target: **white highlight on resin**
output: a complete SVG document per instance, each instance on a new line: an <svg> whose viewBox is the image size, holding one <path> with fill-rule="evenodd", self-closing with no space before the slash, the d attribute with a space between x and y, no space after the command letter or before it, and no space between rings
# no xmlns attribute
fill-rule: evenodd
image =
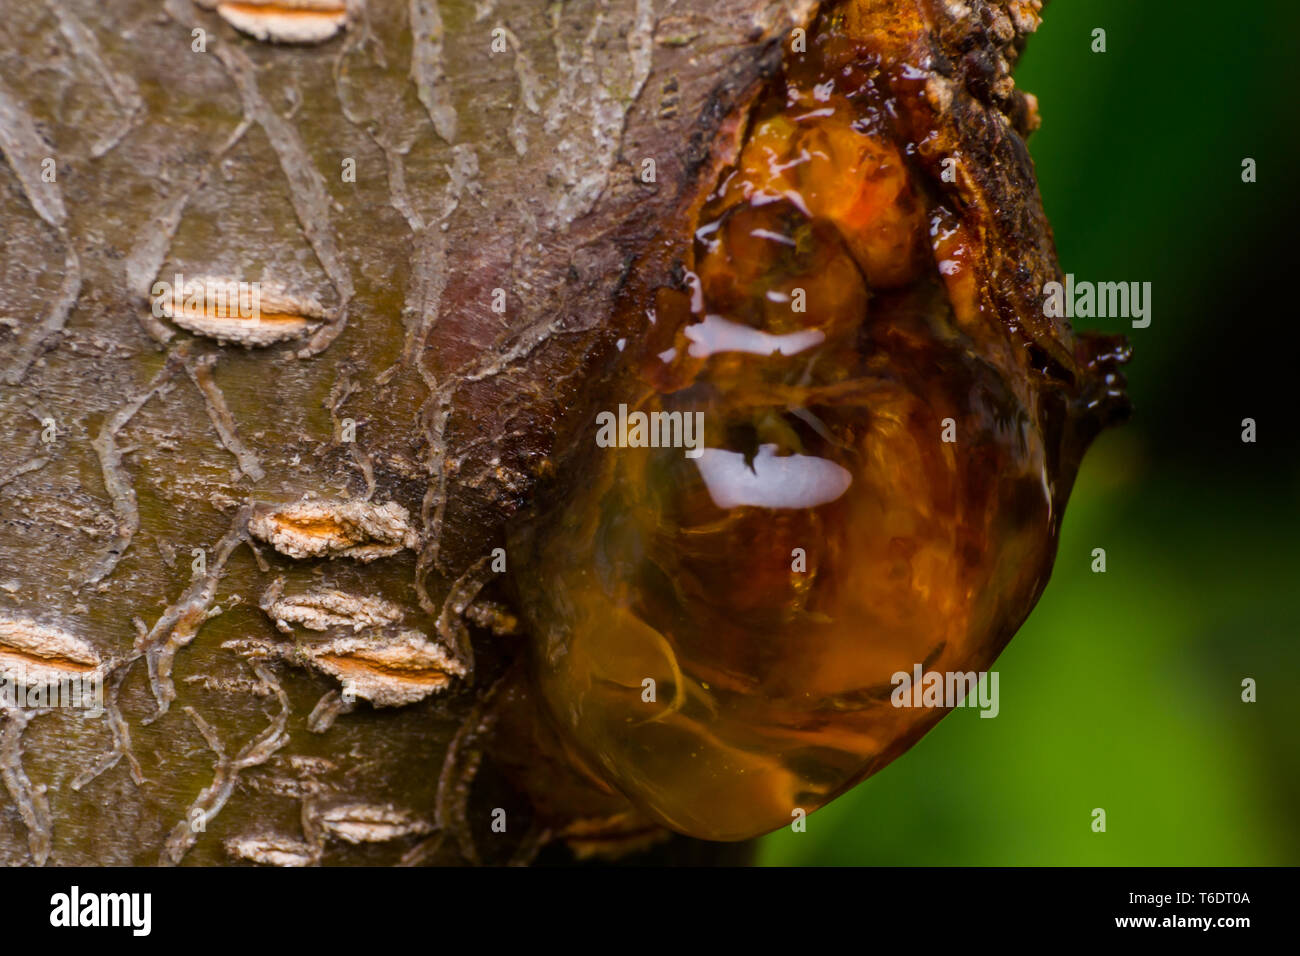
<svg viewBox="0 0 1300 956"><path fill-rule="evenodd" d="M816 329L777 335L764 332L732 321L717 315L709 314L702 322L687 326L684 331L687 338L691 340L689 355L696 358L705 358L720 352L743 352L760 355L793 355L823 343L825 334Z"/></svg>
<svg viewBox="0 0 1300 956"><path fill-rule="evenodd" d="M747 464L742 453L705 447L696 463L715 506L724 509L745 506L794 509L816 507L838 499L850 486L852 479L850 472L834 462L813 456L797 455L777 456L775 444L762 444L751 464Z"/></svg>

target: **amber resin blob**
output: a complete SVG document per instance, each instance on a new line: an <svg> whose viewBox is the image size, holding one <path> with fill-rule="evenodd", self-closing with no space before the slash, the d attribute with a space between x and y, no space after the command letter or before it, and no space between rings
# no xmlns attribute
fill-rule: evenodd
<svg viewBox="0 0 1300 956"><path fill-rule="evenodd" d="M1067 329L1048 344L988 292L988 230L972 231L975 215L942 190L942 158L917 147L929 124L942 123L916 74L842 14L822 20L747 111L739 149L689 208L691 237L675 251L675 279L631 296L641 329L628 345L620 390L571 472L567 492L514 537L522 603L534 636L533 670L548 713L578 761L666 827L719 841L751 838L813 810L902 753L945 713L943 709L893 706L894 673L985 671L1027 615L1048 579L1063 505L1083 448L1105 421L1121 413L1120 346L1110 341L1074 341Z"/></svg>

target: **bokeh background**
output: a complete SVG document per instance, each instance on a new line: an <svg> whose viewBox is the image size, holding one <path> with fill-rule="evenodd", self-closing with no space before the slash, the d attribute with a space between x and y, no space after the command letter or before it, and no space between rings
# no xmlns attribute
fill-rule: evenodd
<svg viewBox="0 0 1300 956"><path fill-rule="evenodd" d="M1102 436L1086 460L1067 512L1054 576L1034 613L999 659L1001 714L991 721L959 708L896 763L808 819L806 833L778 832L759 842L762 864L1113 865L1300 865L1300 447L1295 420L1300 413L1295 194L1300 141L1294 76L1300 63L1300 4L1285 0L1241 4L1213 0L1052 0L1016 74L1021 87L1038 95L1044 124L1029 142L1064 270L1082 279L1152 281L1152 324L1130 331L1125 320L1079 320L1077 327L1129 332L1136 356L1127 373L1137 413L1127 426ZM1241 419L1257 419L1257 444L1241 443ZM1107 549L1107 573L1089 570L1095 546ZM1258 160L1258 182L1241 182L1244 157ZM1258 702L1240 701L1244 677L1257 680ZM1092 53L1092 30L1106 29L1107 52ZM1095 807L1107 811L1106 833L1090 829Z"/></svg>

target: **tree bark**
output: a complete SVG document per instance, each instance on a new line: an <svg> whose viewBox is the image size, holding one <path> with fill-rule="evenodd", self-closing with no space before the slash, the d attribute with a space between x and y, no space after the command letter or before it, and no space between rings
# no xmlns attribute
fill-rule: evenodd
<svg viewBox="0 0 1300 956"><path fill-rule="evenodd" d="M318 46L276 45L237 33L214 11L180 0L17 0L0 24L0 219L4 248L1 276L0 618L71 634L102 660L109 711L99 720L67 708L7 710L3 720L0 862L117 864L267 862L383 863L526 859L545 836L526 797L486 767L466 797L478 760L477 701L519 655L523 638L464 623L460 613L471 600L503 597L490 556L583 399L584 372L611 336L603 321L622 274L678 193L734 98L772 61L778 36L811 14L813 5L731 0L722 3L376 0L350 3L347 29ZM247 649L321 638L295 624L283 635L258 603L276 579L290 597L328 586L355 599L382 599L401 609L402 625L473 660L443 691L403 707L358 702L323 729L341 684L327 673ZM151 312L150 288L178 273L274 283L323 303L329 320L297 342L250 349L183 332ZM373 561L295 559L242 532L246 505L295 502L304 496L401 505L420 534L418 544ZM657 185L636 176L642 157L657 160ZM495 808L506 810L506 834L491 830Z"/></svg>
<svg viewBox="0 0 1300 956"><path fill-rule="evenodd" d="M106 714L96 720L71 707L6 708L0 720L0 863L23 864L526 862L548 843L616 855L659 837L617 800L550 762L546 728L495 710L498 699L528 695L517 669L526 644L509 610L508 569L499 568L504 528L555 473L617 359L619 289L733 147L741 106L780 61L782 37L817 13L812 0L574 0L543 5L512 0L348 0L346 28L318 45L273 44L235 31L218 12L184 0L13 0L0 24L0 431L0 658L104 675ZM1003 262L995 294L1010 303L1056 266L1021 140L1031 112L1023 98L994 88L1027 29L1034 3L918 3L860 3L887 26L898 7L925 10L936 50L965 52L944 67L958 105L942 124L980 159L970 190L990 211L1003 193L1030 193L988 219ZM178 274L258 282L319 306L301 337L257 348L186 332L152 310L151 289ZM408 648L420 645L428 693L411 702L385 683L392 668L355 648ZM1070 361L1058 332L1033 329L1055 361ZM712 853L681 839L668 850L698 860ZM348 540L320 543L320 521Z"/></svg>

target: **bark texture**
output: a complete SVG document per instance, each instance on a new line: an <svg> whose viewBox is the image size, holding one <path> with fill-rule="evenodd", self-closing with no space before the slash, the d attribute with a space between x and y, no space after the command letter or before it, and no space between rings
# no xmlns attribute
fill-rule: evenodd
<svg viewBox="0 0 1300 956"><path fill-rule="evenodd" d="M516 671L524 649L494 549L541 482L563 483L562 459L618 362L617 340L638 334L619 291L671 280L671 257L658 254L744 127L742 105L781 58L781 39L817 12L812 0L570 0L347 0L348 27L317 46L273 45L234 31L216 11L182 0L10 0L0 27L0 621L11 659L73 667L49 648L65 640L105 675L107 713L96 720L68 708L6 709L0 719L0 863L60 864L526 862L550 841L582 852L636 848L657 837L611 795L590 791L546 754L545 728L498 716L497 699L528 694ZM984 246L990 293L1000 309L1020 315L1056 265L1023 143L1034 109L1010 84L1010 61L1037 19L1034 2L878 1L857 6L906 43L934 107L935 153L965 149L969 178L958 186ZM178 273L264 282L320 304L322 317L295 339L254 349L187 332L150 311L150 288ZM1073 366L1066 331L1025 328L1056 369Z"/></svg>

